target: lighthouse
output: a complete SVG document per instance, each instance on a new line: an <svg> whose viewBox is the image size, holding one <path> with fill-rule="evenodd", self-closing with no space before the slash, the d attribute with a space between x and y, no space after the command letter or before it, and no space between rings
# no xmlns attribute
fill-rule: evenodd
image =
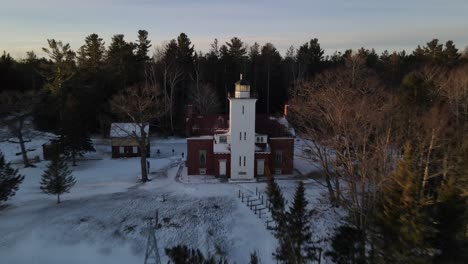
<svg viewBox="0 0 468 264"><path fill-rule="evenodd" d="M254 180L255 156L255 129L256 103L257 99L252 96L250 89L250 84L246 81L242 79L242 75L240 75L240 80L235 83L235 88L234 97L229 97L230 107L229 131L231 142L230 141L231 152L230 158L231 170L231 180Z"/></svg>

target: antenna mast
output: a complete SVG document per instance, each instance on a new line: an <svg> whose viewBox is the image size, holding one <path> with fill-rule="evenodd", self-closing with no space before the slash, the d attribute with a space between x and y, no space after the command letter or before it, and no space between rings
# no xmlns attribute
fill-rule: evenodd
<svg viewBox="0 0 468 264"><path fill-rule="evenodd" d="M161 263L156 235L156 230L158 226L158 210L156 210L156 212L155 217L153 221L150 219L148 225L148 238L146 251L144 264L161 264Z"/></svg>

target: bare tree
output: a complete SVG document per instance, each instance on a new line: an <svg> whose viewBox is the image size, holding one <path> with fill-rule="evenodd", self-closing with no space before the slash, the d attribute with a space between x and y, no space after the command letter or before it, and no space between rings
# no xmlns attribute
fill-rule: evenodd
<svg viewBox="0 0 468 264"><path fill-rule="evenodd" d="M215 113L219 110L220 106L219 99L215 90L211 85L207 84L203 84L193 88L190 95L190 99L197 113L202 115L211 113Z"/></svg>
<svg viewBox="0 0 468 264"><path fill-rule="evenodd" d="M141 155L140 159L142 180L144 182L148 181L147 160L148 151L147 147L149 143L148 131L145 129L151 121L161 116L163 112L160 95L160 89L154 79L149 77L149 73L147 72L146 82L139 85L129 87L113 97L111 103L111 105L113 112L120 114L123 120L133 122L138 130L139 131L127 131L129 137L130 137L137 141L140 149Z"/></svg>
<svg viewBox="0 0 468 264"><path fill-rule="evenodd" d="M34 136L31 118L35 101L35 96L31 93L3 92L0 96L0 124L7 127L8 131L6 140L9 142L19 144L24 165L26 167L32 166L27 155L26 143L31 141L31 137Z"/></svg>
<svg viewBox="0 0 468 264"><path fill-rule="evenodd" d="M393 145L395 133L393 130L391 112L394 108L394 101L392 96L385 91L375 74L364 66L363 62L359 57L353 56L344 67L317 75L315 79L310 82L299 84L292 97L291 118L299 133L311 146L313 158L319 161L325 178L325 184L332 204L343 206L348 211L351 223L365 234L369 229L372 218L374 214L379 187L392 169L398 154Z"/></svg>
<svg viewBox="0 0 468 264"><path fill-rule="evenodd" d="M163 87L164 105L167 113L169 113L170 124L170 128L172 133L174 132L173 111L173 107L175 103L174 95L176 91L175 91L178 85L183 79L183 71L182 67L178 64L176 60L172 58L168 59L165 55L167 51L168 44L163 44L163 47L156 47L155 50L154 61L162 66L163 83Z"/></svg>

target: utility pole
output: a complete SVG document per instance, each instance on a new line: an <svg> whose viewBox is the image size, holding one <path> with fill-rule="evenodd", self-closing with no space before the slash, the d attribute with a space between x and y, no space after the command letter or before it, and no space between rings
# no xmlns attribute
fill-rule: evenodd
<svg viewBox="0 0 468 264"><path fill-rule="evenodd" d="M161 263L156 235L156 230L158 226L158 212L156 209L156 212L154 220L149 219L148 228L148 236L147 245L144 264L161 264Z"/></svg>

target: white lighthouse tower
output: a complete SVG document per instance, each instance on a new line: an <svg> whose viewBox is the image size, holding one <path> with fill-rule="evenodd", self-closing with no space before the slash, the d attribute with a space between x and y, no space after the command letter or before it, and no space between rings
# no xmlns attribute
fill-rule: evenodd
<svg viewBox="0 0 468 264"><path fill-rule="evenodd" d="M231 166L231 180L254 180L255 145L255 134L256 98L251 97L250 86L248 82L242 79L242 74L239 81L235 83L235 96L229 98L230 104L230 128Z"/></svg>

